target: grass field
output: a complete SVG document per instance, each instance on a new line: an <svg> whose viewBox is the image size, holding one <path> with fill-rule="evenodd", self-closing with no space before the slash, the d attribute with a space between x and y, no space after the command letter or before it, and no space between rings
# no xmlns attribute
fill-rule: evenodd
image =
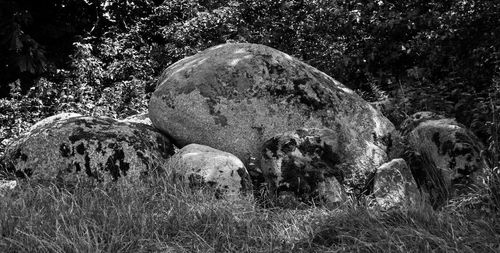
<svg viewBox="0 0 500 253"><path fill-rule="evenodd" d="M230 201L216 199L206 192L190 192L181 186L172 184L160 179L133 188L118 186L107 187L77 187L71 192L49 184L21 183L19 187L0 198L0 252L500 252L500 217L491 209L469 209L457 202L438 211L423 207L410 210L380 213L352 204L329 209L320 207L296 208L261 208L250 198Z"/></svg>

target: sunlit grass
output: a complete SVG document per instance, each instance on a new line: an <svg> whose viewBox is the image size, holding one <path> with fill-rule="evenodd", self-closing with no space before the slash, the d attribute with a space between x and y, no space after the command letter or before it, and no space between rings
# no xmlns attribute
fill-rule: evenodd
<svg viewBox="0 0 500 253"><path fill-rule="evenodd" d="M278 208L266 209L259 207L251 197L231 201L215 199L209 191L192 192L181 185L174 185L161 178L137 187L114 186L106 188L80 186L71 192L49 184L33 184L24 182L16 189L0 198L0 252L314 252L500 252L500 219L493 214L470 213L464 208L451 206L437 212L429 208L421 207L411 210L379 213L351 205L329 208L316 207L295 209L291 208L286 209Z"/></svg>

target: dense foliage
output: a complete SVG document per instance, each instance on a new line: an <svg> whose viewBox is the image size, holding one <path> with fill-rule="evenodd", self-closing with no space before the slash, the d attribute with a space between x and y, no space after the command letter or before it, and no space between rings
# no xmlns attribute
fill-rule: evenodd
<svg viewBox="0 0 500 253"><path fill-rule="evenodd" d="M316 0L287 1L223 0L216 1L190 0L155 1L151 0L55 0L49 5L26 0L2 0L0 22L4 29L0 43L0 86L2 90L0 139L15 136L34 121L59 111L74 111L88 114L121 117L143 110L160 71L177 60L214 45L226 42L247 42L264 44L278 49L305 61L355 89L370 101L389 102L388 117L397 124L408 114L420 110L431 110L454 117L474 130L484 140L498 146L490 137L498 126L492 123L492 116L499 107L500 63L500 2L494 0L426 1L340 0L336 1Z"/></svg>

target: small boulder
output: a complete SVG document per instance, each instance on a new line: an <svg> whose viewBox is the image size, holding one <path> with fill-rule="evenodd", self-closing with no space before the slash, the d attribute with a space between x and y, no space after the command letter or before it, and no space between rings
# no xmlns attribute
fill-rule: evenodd
<svg viewBox="0 0 500 253"><path fill-rule="evenodd" d="M478 190L485 187L485 174L486 162L480 153L484 148L482 144L476 136L464 126L451 119L430 112L416 113L408 120L403 123L402 129L405 134L404 138L407 148L407 156L406 158L419 185L429 192L433 204L438 204L446 199L455 195Z"/></svg>
<svg viewBox="0 0 500 253"><path fill-rule="evenodd" d="M174 172L174 179L179 179L187 184L192 188L197 188L205 186L209 186L215 189L217 197L234 197L244 195L252 191L252 186L250 177L242 161L232 154L215 149L204 145L191 144L184 147L169 160L168 165Z"/></svg>
<svg viewBox="0 0 500 253"><path fill-rule="evenodd" d="M337 133L329 129L298 129L300 130L285 133L274 137L265 142L262 149L261 169L271 192L279 196L286 192L291 192L301 200L306 202L313 200L329 203L338 203L345 200L345 193L342 184L355 185L356 178L360 176L366 176L363 171L351 171L352 167L342 163L343 159L348 160L342 152Z"/></svg>
<svg viewBox="0 0 500 253"><path fill-rule="evenodd" d="M150 126L138 123L120 122L110 118L102 118L86 117L74 114L62 114L49 117L36 124L25 134L8 146L2 161L7 172L12 173L19 177L28 177L34 180L53 181L67 184L71 184L88 180L105 183L123 178L132 182L144 177L173 154L173 146L170 141L156 130Z"/></svg>
<svg viewBox="0 0 500 253"><path fill-rule="evenodd" d="M374 178L374 183L373 194L375 198L375 206L380 208L383 210L388 210L394 208L402 208L412 206L420 202L421 198L420 192L411 172L406 162L401 158L399 159L394 159L389 162L384 164L378 168Z"/></svg>

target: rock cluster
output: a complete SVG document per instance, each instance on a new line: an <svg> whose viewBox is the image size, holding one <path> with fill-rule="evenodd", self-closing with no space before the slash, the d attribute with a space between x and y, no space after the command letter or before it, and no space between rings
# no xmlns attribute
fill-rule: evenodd
<svg viewBox="0 0 500 253"><path fill-rule="evenodd" d="M163 73L149 103L149 111L123 120L87 117L76 114L62 114L50 117L34 125L28 133L8 147L2 161L6 170L20 177L73 183L88 179L101 182L114 182L120 180L138 181L155 169L168 170L165 174L194 188L202 186L213 187L218 197L236 197L251 191L268 190L268 195L291 197L304 202L339 204L351 198L369 194L377 207L384 210L416 204L421 198L421 191L430 192L431 198L437 199L432 192L439 186L452 191L460 185L481 187L485 164L479 153L483 147L473 134L455 121L431 112L416 113L402 124L401 133L408 150L399 150L400 135L391 122L371 105L345 86L322 72L282 52L263 45L240 43L218 45L169 66ZM396 154L411 153L406 162Z"/></svg>
<svg viewBox="0 0 500 253"><path fill-rule="evenodd" d="M192 143L207 145L234 154L247 164L250 157L255 157L259 163L262 144L276 135L302 128L327 128L336 132L342 150L349 159L345 161L357 171L369 171L385 162L395 126L353 91L324 73L282 52L266 46L253 44L235 43L222 45L211 48L173 64L164 71L149 104L149 115L154 126L174 139L176 144L182 146ZM364 184L369 179L363 175L355 178L357 184Z"/></svg>

